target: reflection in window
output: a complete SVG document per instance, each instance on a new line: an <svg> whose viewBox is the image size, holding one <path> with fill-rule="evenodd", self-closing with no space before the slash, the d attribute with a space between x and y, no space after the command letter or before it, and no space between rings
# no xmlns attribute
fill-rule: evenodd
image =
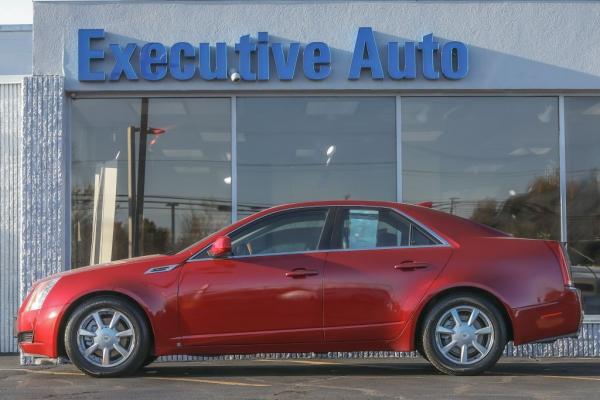
<svg viewBox="0 0 600 400"><path fill-rule="evenodd" d="M573 266L573 278L575 285L581 289L584 300L584 308L587 314L600 314L600 126L600 97L565 97L565 109L567 184L567 226L569 255Z"/></svg>
<svg viewBox="0 0 600 400"><path fill-rule="evenodd" d="M433 201L434 207L450 213L473 219L501 230L523 237L550 239L560 239L558 160L558 100L554 97L402 97L403 200L407 202Z"/></svg>
<svg viewBox="0 0 600 400"><path fill-rule="evenodd" d="M396 200L395 99L391 97L288 97L262 98L238 98L237 107L238 187L238 214L243 217L255 210L282 203L309 200L353 198L358 199Z"/></svg>
<svg viewBox="0 0 600 400"><path fill-rule="evenodd" d="M76 267L146 254L163 253L180 249L216 230L230 223L230 191L230 99L148 99L133 98L129 99L79 99L72 102L72 176L72 266ZM143 207L137 207L131 216L129 197L134 194ZM141 125L147 125L145 152L139 152L143 142L140 132ZM128 131L133 132L134 152L128 153ZM137 215L140 226L130 234L130 220L134 221ZM133 168L133 185L128 185L128 168ZM137 237L138 245L137 251L129 242ZM139 160L144 153L146 157L145 166ZM144 191L134 189L142 188L139 180L143 180Z"/></svg>
<svg viewBox="0 0 600 400"><path fill-rule="evenodd" d="M245 256L282 253L313 251L318 249L319 243L325 223L328 211L325 207L280 213L263 218L232 235L232 255L237 256Z"/></svg>
<svg viewBox="0 0 600 400"><path fill-rule="evenodd" d="M387 209L357 208L344 208L341 212L343 224L340 239L334 242L333 248L350 249L368 249L392 247L419 246L436 245L436 241L415 225L411 223L394 211Z"/></svg>

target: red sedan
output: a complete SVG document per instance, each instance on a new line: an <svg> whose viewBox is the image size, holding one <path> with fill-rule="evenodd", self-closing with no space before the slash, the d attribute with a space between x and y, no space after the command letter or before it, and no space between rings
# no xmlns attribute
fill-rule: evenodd
<svg viewBox="0 0 600 400"><path fill-rule="evenodd" d="M382 202L350 201L326 201L284 205L256 213L173 255L154 255L73 270L37 281L18 312L18 342L25 353L50 357L67 356L81 370L93 376L129 375L161 355L180 354L206 355L290 352L371 351L418 351L438 369L447 374L477 374L495 365L509 339L519 344L577 335L582 316L580 297L571 280L568 260L559 242L516 238L476 223L422 206Z"/></svg>

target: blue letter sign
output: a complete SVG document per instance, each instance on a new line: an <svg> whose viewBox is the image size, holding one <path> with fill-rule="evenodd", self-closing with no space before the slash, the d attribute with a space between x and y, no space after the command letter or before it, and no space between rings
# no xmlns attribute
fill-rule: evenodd
<svg viewBox="0 0 600 400"><path fill-rule="evenodd" d="M258 32L256 36L244 35L232 46L233 52L229 52L229 45L221 41L215 44L200 42L196 45L186 42L178 42L168 46L158 42L142 44L134 43L109 43L104 29L78 29L78 79L83 82L128 81L158 81L164 79L183 81L198 79L205 81L226 81L232 71L238 72L242 82L270 81L274 75L279 81L291 81L295 79L297 70L301 70L304 79L312 81L326 80L334 72L333 55L327 43L318 41L302 44L298 42L272 42L268 31ZM376 80L412 80L420 77L433 81L441 79L458 80L465 78L469 71L469 57L467 45L458 41L438 42L430 32L422 37L421 41L415 41L378 43L375 33L371 27L360 27L357 33L350 64L347 68L347 79L353 81L368 78ZM237 70L230 70L230 66L237 66ZM387 60L381 58L382 51Z"/></svg>
<svg viewBox="0 0 600 400"><path fill-rule="evenodd" d="M91 60L97 60L99 61L104 59L104 50L92 50L92 40L97 40L104 39L104 29L80 29L78 33L78 42L79 46L78 57L78 65L79 81L104 81L106 77L104 72L93 72L91 68Z"/></svg>

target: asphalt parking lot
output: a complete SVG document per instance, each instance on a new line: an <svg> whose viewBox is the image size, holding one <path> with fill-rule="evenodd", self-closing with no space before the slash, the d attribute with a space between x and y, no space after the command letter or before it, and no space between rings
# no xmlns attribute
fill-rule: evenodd
<svg viewBox="0 0 600 400"><path fill-rule="evenodd" d="M351 399L378 398L409 399L513 399L517 398L538 399L600 399L600 359L546 359L542 360L504 359L491 371L482 376L470 377L453 377L441 375L421 359L400 359L326 360L314 359L189 362L183 363L156 363L146 367L138 376L115 379L96 379L85 376L71 365L24 367L19 366L17 356L1 356L0 361L0 399L162 399L166 400L187 399Z"/></svg>

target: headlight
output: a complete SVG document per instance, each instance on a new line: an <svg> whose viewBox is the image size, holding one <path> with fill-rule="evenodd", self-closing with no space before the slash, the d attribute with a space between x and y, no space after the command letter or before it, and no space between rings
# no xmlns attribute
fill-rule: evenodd
<svg viewBox="0 0 600 400"><path fill-rule="evenodd" d="M47 296L51 290L61 277L57 277L42 282L36 286L27 307L28 310L39 310L42 306Z"/></svg>

